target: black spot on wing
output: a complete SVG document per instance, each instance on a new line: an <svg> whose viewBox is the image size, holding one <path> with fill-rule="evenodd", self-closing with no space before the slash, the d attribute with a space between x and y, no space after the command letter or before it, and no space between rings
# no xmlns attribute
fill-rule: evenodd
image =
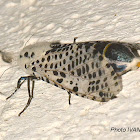
<svg viewBox="0 0 140 140"><path fill-rule="evenodd" d="M73 56L71 56L70 55L69 60L72 60Z"/></svg>
<svg viewBox="0 0 140 140"><path fill-rule="evenodd" d="M45 68L47 68L48 64L45 64Z"/></svg>
<svg viewBox="0 0 140 140"><path fill-rule="evenodd" d="M49 54L50 53L50 49L49 51L46 51L45 55Z"/></svg>
<svg viewBox="0 0 140 140"><path fill-rule="evenodd" d="M65 73L61 72L60 71L60 75L64 78L66 77Z"/></svg>
<svg viewBox="0 0 140 140"><path fill-rule="evenodd" d="M95 88L93 85L92 90L93 93L95 89Z"/></svg>
<svg viewBox="0 0 140 140"><path fill-rule="evenodd" d="M50 56L48 56L47 59L48 63L50 60Z"/></svg>
<svg viewBox="0 0 140 140"><path fill-rule="evenodd" d="M96 78L96 72L93 72L93 78Z"/></svg>
<svg viewBox="0 0 140 140"><path fill-rule="evenodd" d="M42 65L42 64L40 64L39 66L41 69Z"/></svg>
<svg viewBox="0 0 140 140"><path fill-rule="evenodd" d="M73 81L70 81L70 84L73 84Z"/></svg>
<svg viewBox="0 0 140 140"><path fill-rule="evenodd" d="M72 61L72 67L73 69L75 65L75 61Z"/></svg>
<svg viewBox="0 0 140 140"><path fill-rule="evenodd" d="M57 49L51 49L50 52L52 52L52 53L57 51L55 50Z"/></svg>
<svg viewBox="0 0 140 140"><path fill-rule="evenodd" d="M36 60L36 63L39 63L39 60Z"/></svg>
<svg viewBox="0 0 140 140"><path fill-rule="evenodd" d="M100 82L100 80L98 80L97 79L96 84L99 84Z"/></svg>
<svg viewBox="0 0 140 140"><path fill-rule="evenodd" d="M66 64L66 60L64 58L63 63L64 64Z"/></svg>
<svg viewBox="0 0 140 140"><path fill-rule="evenodd" d="M24 55L26 57L28 57L28 52L25 52Z"/></svg>
<svg viewBox="0 0 140 140"><path fill-rule="evenodd" d="M83 75L85 72L85 68L86 67L82 66L82 71Z"/></svg>
<svg viewBox="0 0 140 140"><path fill-rule="evenodd" d="M86 68L87 74L89 72L89 68L88 64L86 64Z"/></svg>
<svg viewBox="0 0 140 140"><path fill-rule="evenodd" d="M43 59L40 61L44 62L45 60L45 58L41 58Z"/></svg>
<svg viewBox="0 0 140 140"><path fill-rule="evenodd" d="M110 68L110 64L108 62L106 65L107 68Z"/></svg>
<svg viewBox="0 0 140 140"><path fill-rule="evenodd" d="M73 91L76 92L78 91L78 87L73 87Z"/></svg>
<svg viewBox="0 0 140 140"><path fill-rule="evenodd" d="M92 75L90 74L88 74L89 79L93 78L92 77Z"/></svg>
<svg viewBox="0 0 140 140"><path fill-rule="evenodd" d="M99 90L99 86L97 84L96 87L96 91Z"/></svg>
<svg viewBox="0 0 140 140"><path fill-rule="evenodd" d="M77 75L80 76L81 74L81 69L79 69L81 68L77 69Z"/></svg>
<svg viewBox="0 0 140 140"><path fill-rule="evenodd" d="M115 71L112 71L111 74L112 77L115 73Z"/></svg>
<svg viewBox="0 0 140 140"><path fill-rule="evenodd" d="M57 69L57 62L55 65L55 69Z"/></svg>
<svg viewBox="0 0 140 140"><path fill-rule="evenodd" d="M62 83L63 81L62 77L61 79L59 79L55 80L59 83Z"/></svg>
<svg viewBox="0 0 140 140"><path fill-rule="evenodd" d="M88 88L88 92L90 92L91 88L89 86Z"/></svg>
<svg viewBox="0 0 140 140"><path fill-rule="evenodd" d="M60 54L59 56L60 60L62 58L62 54Z"/></svg>
<svg viewBox="0 0 140 140"><path fill-rule="evenodd" d="M99 69L98 73L100 77L102 75L102 71Z"/></svg>
<svg viewBox="0 0 140 140"><path fill-rule="evenodd" d="M35 54L33 51L31 54L32 59Z"/></svg>
<svg viewBox="0 0 140 140"><path fill-rule="evenodd" d="M104 96L104 93L103 92L99 92L99 96L102 97Z"/></svg>
<svg viewBox="0 0 140 140"><path fill-rule="evenodd" d="M53 74L57 76L58 74L58 72L57 71L53 71Z"/></svg>
<svg viewBox="0 0 140 140"><path fill-rule="evenodd" d="M105 81L103 82L107 81L107 77L105 77L103 81Z"/></svg>
<svg viewBox="0 0 140 140"><path fill-rule="evenodd" d="M53 62L50 66L50 69L54 68L53 67Z"/></svg>
<svg viewBox="0 0 140 140"><path fill-rule="evenodd" d="M33 66L32 71L36 72L36 67L34 67Z"/></svg>

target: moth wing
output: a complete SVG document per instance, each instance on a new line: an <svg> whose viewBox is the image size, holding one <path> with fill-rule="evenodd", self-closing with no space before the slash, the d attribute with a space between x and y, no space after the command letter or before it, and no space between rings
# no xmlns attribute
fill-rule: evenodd
<svg viewBox="0 0 140 140"><path fill-rule="evenodd" d="M41 64L36 64L36 74L39 74L43 79L44 80L64 89L77 95L80 96L94 100L101 101L107 101L115 97L122 89L122 81L121 77L117 75L113 68L103 56L98 52L96 52L94 47L90 47L88 50L84 49L79 50L76 44L75 46L71 47L72 49L67 50L63 47L62 46L63 50L61 50L54 52L50 53L45 56L43 56L39 59L45 58L45 62Z"/></svg>

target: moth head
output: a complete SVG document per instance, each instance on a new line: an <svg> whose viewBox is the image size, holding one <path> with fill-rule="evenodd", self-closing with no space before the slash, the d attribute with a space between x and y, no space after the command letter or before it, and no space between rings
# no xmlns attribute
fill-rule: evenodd
<svg viewBox="0 0 140 140"><path fill-rule="evenodd" d="M138 53L136 49L133 49L123 44L119 43L111 43L109 44L105 47L103 52L103 56L106 57L109 62L112 66L116 72L117 73L120 75L121 75L129 71L136 69L140 67L140 55L139 57Z"/></svg>
<svg viewBox="0 0 140 140"><path fill-rule="evenodd" d="M49 42L40 42L38 43L34 43L36 44L29 45L24 48L21 51L18 57L18 64L22 70L23 69L26 73L30 74L34 73L33 72L32 68L36 61L37 61L43 57L41 56L44 56L46 52L47 51L51 49L50 44Z"/></svg>

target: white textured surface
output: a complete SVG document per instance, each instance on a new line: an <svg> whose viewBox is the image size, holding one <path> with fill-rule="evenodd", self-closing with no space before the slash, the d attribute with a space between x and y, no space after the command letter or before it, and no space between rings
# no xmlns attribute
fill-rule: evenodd
<svg viewBox="0 0 140 140"><path fill-rule="evenodd" d="M140 77L140 71L138 70L130 72L123 76L123 82L124 88L120 93L118 98L103 104L82 98L73 95L71 101L72 105L68 106L68 96L66 92L42 81L37 81L35 86L34 97L30 106L19 118L17 115L22 110L26 103L28 98L27 88L25 83L22 87L10 100L6 101L5 98L13 92L16 86L17 81L20 76L25 76L26 74L17 67L14 67L5 72L5 73L0 80L0 140L20 140L18 139L27 140L29 139L34 140L87 140L100 139L123 140L139 140L140 136L140 132L118 132L110 131L111 127L121 128L136 127L140 127ZM140 42L140 0L129 0L125 1L117 0L84 0L86 1L78 0L20 0L12 0L14 1L0 0L0 50L7 51L16 56L32 34L33 36L28 43L43 41L53 41L59 40L62 42L72 42L74 37L79 37L76 41L101 40L111 40L131 42ZM5 63L0 59L0 76L3 72L3 71L12 66Z"/></svg>

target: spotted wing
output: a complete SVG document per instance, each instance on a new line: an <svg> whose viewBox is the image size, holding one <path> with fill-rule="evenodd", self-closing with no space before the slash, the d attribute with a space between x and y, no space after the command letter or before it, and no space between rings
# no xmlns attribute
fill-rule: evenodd
<svg viewBox="0 0 140 140"><path fill-rule="evenodd" d="M36 67L36 71L33 73L37 76L42 78L42 79L66 90L82 97L88 98L93 100L102 101L107 101L115 97L115 95L119 93L122 89L122 82L121 77L118 76L115 72L112 67L102 55L95 47L96 43L92 42L90 43L64 44L64 45L58 48L53 48L53 49L46 52L39 58L39 62L42 62L40 63L34 63L34 67Z"/></svg>

